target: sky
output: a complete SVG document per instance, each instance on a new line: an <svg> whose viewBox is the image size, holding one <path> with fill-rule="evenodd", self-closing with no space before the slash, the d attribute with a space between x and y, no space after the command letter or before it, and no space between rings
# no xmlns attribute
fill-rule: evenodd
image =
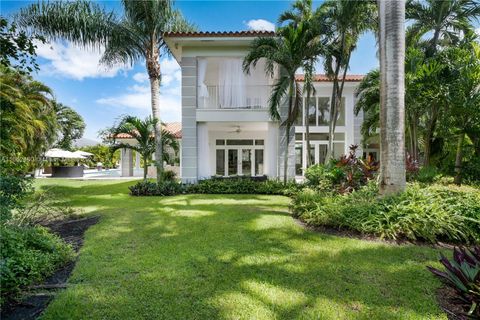
<svg viewBox="0 0 480 320"><path fill-rule="evenodd" d="M64 42L37 45L37 52L40 71L34 77L46 84L54 90L56 100L75 109L84 119L86 123L85 138L99 140L98 131L112 125L120 116L126 114L144 117L151 114L149 81L146 73L144 61L140 61L133 66L117 66L108 69L98 64L102 52L88 51ZM196 25L199 30L205 31L272 30L280 13L289 8L291 1L177 1L176 5L187 19ZM162 57L161 64L163 74L160 99L162 122L181 121L181 108L180 87L181 75L179 66L173 58ZM363 74L378 66L374 36L370 32L361 37L356 50L352 55L349 73ZM1 0L0 11L3 17L11 15L32 2L28 1L9 1ZM121 12L121 4L117 1L98 1L107 8ZM316 8L321 2L314 2ZM320 64L317 72L322 72Z"/></svg>

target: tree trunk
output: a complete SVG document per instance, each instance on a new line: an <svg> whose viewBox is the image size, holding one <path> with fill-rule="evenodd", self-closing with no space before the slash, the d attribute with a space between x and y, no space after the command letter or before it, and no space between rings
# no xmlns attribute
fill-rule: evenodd
<svg viewBox="0 0 480 320"><path fill-rule="evenodd" d="M436 106L432 106L431 109L431 117L426 130L424 142L425 143L424 150L424 166L430 166L431 164L431 147L438 117L438 109Z"/></svg>
<svg viewBox="0 0 480 320"><path fill-rule="evenodd" d="M480 158L480 136L476 135L475 133L469 132L467 135L473 143L474 149L476 156Z"/></svg>
<svg viewBox="0 0 480 320"><path fill-rule="evenodd" d="M404 65L405 57L405 0L384 0L378 2L380 22L380 39L379 43L380 53L381 86L380 121L380 136L381 140L380 149L380 193L384 195L397 193L404 190L406 183L405 160L405 107L404 103L405 95Z"/></svg>
<svg viewBox="0 0 480 320"><path fill-rule="evenodd" d="M328 164L332 155L333 143L333 137L330 136L333 131L333 123L335 118L336 100L337 96L336 94L338 83L338 71L336 71L336 73L335 77L333 81L333 88L331 101L329 117L329 132L327 149L327 153L324 162L324 164Z"/></svg>
<svg viewBox="0 0 480 320"><path fill-rule="evenodd" d="M414 160L418 161L419 156L418 145L418 133L417 135L418 129L418 116L416 115L414 115L414 117L412 125L412 134L413 150L413 154Z"/></svg>
<svg viewBox="0 0 480 320"><path fill-rule="evenodd" d="M339 110L342 102L342 97L346 74L347 74L351 52L350 49L348 54L344 60L345 65L344 67L342 79L340 81L340 87L338 76L340 72L342 61L339 61L336 66L334 83L332 97L332 102L330 111L329 132L328 139L327 154L325 160L325 165L329 162L332 157L333 153L333 143L336 126L338 115ZM345 43L345 38L343 35L342 40L342 51L344 51Z"/></svg>
<svg viewBox="0 0 480 320"><path fill-rule="evenodd" d="M159 101L160 89L160 78L150 78L151 90L151 96L152 114L153 118L157 120L155 127L155 163L157 174L157 183L161 183L163 179L163 157L162 134L162 127L160 115Z"/></svg>
<svg viewBox="0 0 480 320"><path fill-rule="evenodd" d="M284 166L284 174L283 181L286 186L287 181L288 163L290 136L291 118L292 107L293 103L294 85L294 78L291 82L289 92L289 97L288 112L286 118L286 143L285 147Z"/></svg>
<svg viewBox="0 0 480 320"><path fill-rule="evenodd" d="M463 146L465 135L466 134L462 132L459 136L458 139L457 149L456 153L455 168L455 172L454 183L458 185L461 185L462 181L462 175L461 177L462 171L462 166L463 150Z"/></svg>
<svg viewBox="0 0 480 320"><path fill-rule="evenodd" d="M307 168L311 166L311 159L310 140L309 122L308 115L308 110L305 110L304 108L304 113L306 132L306 143L307 147L306 152L307 161L306 162L306 166ZM308 87L307 90L307 101L306 105L308 106L311 93L310 87Z"/></svg>
<svg viewBox="0 0 480 320"><path fill-rule="evenodd" d="M145 182L147 181L148 169L147 162L148 154L143 154L142 156L143 160L144 164L143 162L144 167L142 168L144 169L143 172L143 178Z"/></svg>

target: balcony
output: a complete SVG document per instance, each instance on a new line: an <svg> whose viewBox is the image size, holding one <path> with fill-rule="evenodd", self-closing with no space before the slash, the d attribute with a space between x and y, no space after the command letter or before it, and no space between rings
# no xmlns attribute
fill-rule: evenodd
<svg viewBox="0 0 480 320"><path fill-rule="evenodd" d="M264 110L268 108L268 101L271 93L272 87L271 85L232 85L228 86L212 85L207 85L203 86L198 86L198 109L209 109L236 110L240 109L257 110L262 109Z"/></svg>

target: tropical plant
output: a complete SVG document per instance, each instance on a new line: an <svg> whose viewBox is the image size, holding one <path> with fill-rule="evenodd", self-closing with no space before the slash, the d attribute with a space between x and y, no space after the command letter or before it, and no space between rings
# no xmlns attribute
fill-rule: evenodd
<svg viewBox="0 0 480 320"><path fill-rule="evenodd" d="M455 162L455 184L461 184L462 180L462 169L464 145L466 134L469 133L473 136L480 134L480 45L474 41L466 41L463 45L447 49L442 54L446 56L445 62L451 81L447 84L448 90L447 96L449 108L444 115L446 119L443 122L456 128L457 144Z"/></svg>
<svg viewBox="0 0 480 320"><path fill-rule="evenodd" d="M461 247L453 249L453 260L449 260L442 253L440 261L446 270L444 271L428 266L427 268L446 285L454 289L461 303L462 304L466 304L468 308L464 315L459 314L456 316L463 316L465 315L472 318L480 318L480 246L475 246L470 249Z"/></svg>
<svg viewBox="0 0 480 320"><path fill-rule="evenodd" d="M379 163L370 157L366 159L359 159L356 155L357 145L351 145L349 153L341 156L339 160L331 159L328 164L316 164L307 169L305 173L306 183L308 186L321 192L328 192L345 193L352 192L367 184L370 180L374 179L379 167Z"/></svg>
<svg viewBox="0 0 480 320"><path fill-rule="evenodd" d="M292 207L293 213L304 221L315 226L324 226L352 230L365 234L376 235L382 238L399 240L406 239L415 241L421 240L433 243L440 241L476 244L480 239L480 195L477 189L472 187L445 185L439 185L409 184L405 192L383 197L378 197L378 185L372 181L366 185L351 193L339 194L334 194L330 191L320 191L309 189L293 194Z"/></svg>
<svg viewBox="0 0 480 320"><path fill-rule="evenodd" d="M380 62L380 82L381 86L380 115L380 193L386 195L400 192L404 190L406 185L405 158L405 138L404 99L405 95L404 74L405 48L405 4L402 0L391 2L379 1L379 8L380 25L379 32Z"/></svg>
<svg viewBox="0 0 480 320"><path fill-rule="evenodd" d="M440 1L434 0L412 0L407 2L406 16L412 23L409 27L409 36L425 38L426 44L426 57L429 58L435 56L441 46L456 45L464 35L473 32L473 21L478 21L480 16L480 4L474 0L444 0ZM433 139L437 125L438 118L442 111L443 104L434 99L430 101L428 111L426 114L427 118L424 136L424 165L430 165Z"/></svg>
<svg viewBox="0 0 480 320"><path fill-rule="evenodd" d="M86 160L89 165L93 167L100 161L106 168L114 168L118 162L120 157L120 151L118 150L112 153L112 151L108 145L102 144L98 144L93 146L86 146L81 148L82 151L88 152L94 154Z"/></svg>
<svg viewBox="0 0 480 320"><path fill-rule="evenodd" d="M159 99L160 94L161 72L160 57L169 51L164 38L167 32L190 31L195 28L184 19L179 11L175 9L171 0L150 0L146 1L122 0L123 15L119 16L113 11L109 12L95 2L79 0L64 2L44 2L32 5L21 10L18 20L21 26L33 28L50 40L64 39L86 47L105 48L101 61L105 65L110 66L120 63L131 65L140 60L145 60L151 86L152 118L157 120L155 126L155 149L156 159L163 159L162 134ZM158 182L162 180L163 161L156 161Z"/></svg>
<svg viewBox="0 0 480 320"><path fill-rule="evenodd" d="M13 69L1 66L0 71L0 148L3 155L11 158L20 156L36 158L52 145L56 138L57 134L57 120L55 112L51 102L52 96L52 90L42 83L34 80L30 76L20 73Z"/></svg>
<svg viewBox="0 0 480 320"><path fill-rule="evenodd" d="M314 13L312 7L312 0L298 0L293 3L291 8L280 15L278 22L280 25L286 22L295 29L300 24L304 25L309 32L304 35L309 38L312 46L317 45L319 50L306 50L303 60L304 79L303 86L303 93L306 94L306 105L303 106L304 111L300 112L304 120L306 145L310 146L310 124L308 120L308 112L310 97L315 94L315 88L313 84L314 80L315 64L322 48L322 44L320 38L322 33L321 31L323 26L317 24L314 18ZM311 164L311 147L306 148L307 158L306 168L308 168Z"/></svg>
<svg viewBox="0 0 480 320"><path fill-rule="evenodd" d="M82 137L85 129L85 124L83 118L76 111L69 107L55 101L53 104L55 111L60 133L60 140L56 142L56 146L62 149L71 150L73 146L73 141Z"/></svg>
<svg viewBox="0 0 480 320"><path fill-rule="evenodd" d="M75 256L74 252L71 246L62 241L58 236L51 233L45 228L40 226L30 227L22 227L6 225L0 225L0 240L2 244L2 250L0 250L0 260L2 263L0 266L0 306L12 298L27 286L40 281L51 274L61 266L73 260Z"/></svg>
<svg viewBox="0 0 480 320"><path fill-rule="evenodd" d="M19 31L15 23L10 22L5 18L0 16L0 64L8 68L11 67L15 69L19 72L24 74L40 69L35 58L36 56L35 51L36 47L35 40L44 44L44 38L35 34L28 34L24 31Z"/></svg>
<svg viewBox="0 0 480 320"><path fill-rule="evenodd" d="M363 112L363 120L361 130L362 137L364 144L372 138L378 136L377 129L379 128L380 108L380 72L378 69L374 69L366 74L356 89L355 93L357 98L354 111L357 116L361 112Z"/></svg>
<svg viewBox="0 0 480 320"><path fill-rule="evenodd" d="M288 150L291 138L291 129L300 109L302 93L299 85L295 78L295 73L304 63L304 57L308 55L313 56L318 51L318 47L307 34L309 34L308 27L301 22L297 26L289 25L277 29L277 37L260 37L253 40L250 49L243 62L243 69L248 74L252 65L254 68L261 59L265 59L265 72L270 76L274 77L275 66L280 66L280 75L276 77L272 92L269 101L270 114L273 120L281 120L281 125L285 128L286 132L283 172L283 178L285 185L287 181L288 157ZM282 112L285 97L288 100L286 112Z"/></svg>
<svg viewBox="0 0 480 320"><path fill-rule="evenodd" d="M355 50L359 37L366 31L376 29L376 7L373 2L369 1L341 0L330 0L324 2L317 10L316 14L317 20L319 25L324 26L325 31L326 42L322 52L324 59L324 68L327 75L333 83L330 105L329 120L329 140L325 162L326 164L332 158L333 152L333 139L337 122L339 115L342 102L342 97L345 80L349 65L352 52Z"/></svg>
<svg viewBox="0 0 480 320"><path fill-rule="evenodd" d="M150 116L142 120L136 117L130 116L125 116L120 119L119 123L113 126L108 132L108 137L111 142L111 148L112 152L124 148L133 150L139 153L142 157L144 164L143 180L147 181L148 161L155 152L156 143L155 142L154 130L157 120ZM162 148L172 147L177 152L179 147L176 139L171 133L164 129L162 129ZM121 134L127 134L136 140L136 144L122 143L117 142L116 137ZM166 152L162 152L163 158L161 162L168 159L168 155Z"/></svg>

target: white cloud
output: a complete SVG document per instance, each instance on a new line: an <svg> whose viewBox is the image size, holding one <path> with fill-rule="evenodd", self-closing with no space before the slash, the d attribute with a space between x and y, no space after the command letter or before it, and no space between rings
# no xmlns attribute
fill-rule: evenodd
<svg viewBox="0 0 480 320"><path fill-rule="evenodd" d="M128 88L129 93L99 99L95 101L99 104L116 107L135 109L145 111L150 114L151 106L150 85L134 85ZM166 90L161 89L160 100L160 106L161 116L163 121L180 121L181 107L180 86L164 89Z"/></svg>
<svg viewBox="0 0 480 320"><path fill-rule="evenodd" d="M136 82L143 83L149 80L148 74L146 73L138 72L140 73L135 73L133 76L133 78Z"/></svg>
<svg viewBox="0 0 480 320"><path fill-rule="evenodd" d="M254 19L244 23L249 27L249 29L257 31L275 31L275 24L269 21L262 19Z"/></svg>
<svg viewBox="0 0 480 320"><path fill-rule="evenodd" d="M160 108L162 121L179 121L181 114L181 86L180 82L181 78L181 71L178 64L174 59L161 59L161 67L162 77L160 93ZM118 94L102 98L96 100L97 104L123 109L130 109L130 112L136 114L151 114L151 91L147 73L145 72L137 72L131 78L136 82L127 88L126 93L122 92ZM125 110L128 114L129 111Z"/></svg>
<svg viewBox="0 0 480 320"><path fill-rule="evenodd" d="M42 70L48 74L58 75L63 77L81 80L85 78L106 78L115 77L120 71L129 69L129 67L121 65L110 67L100 65L99 61L102 55L102 50L87 50L76 46L70 43L65 43L56 42L48 44L37 43L37 47L36 52L38 56L50 61L42 66Z"/></svg>
<svg viewBox="0 0 480 320"><path fill-rule="evenodd" d="M161 71L162 75L161 86L168 86L175 81L180 82L181 78L181 72L180 67L177 62L173 59L162 59L161 62ZM147 73L140 72L134 74L133 77L134 80L139 83L143 83L147 82L149 78Z"/></svg>

